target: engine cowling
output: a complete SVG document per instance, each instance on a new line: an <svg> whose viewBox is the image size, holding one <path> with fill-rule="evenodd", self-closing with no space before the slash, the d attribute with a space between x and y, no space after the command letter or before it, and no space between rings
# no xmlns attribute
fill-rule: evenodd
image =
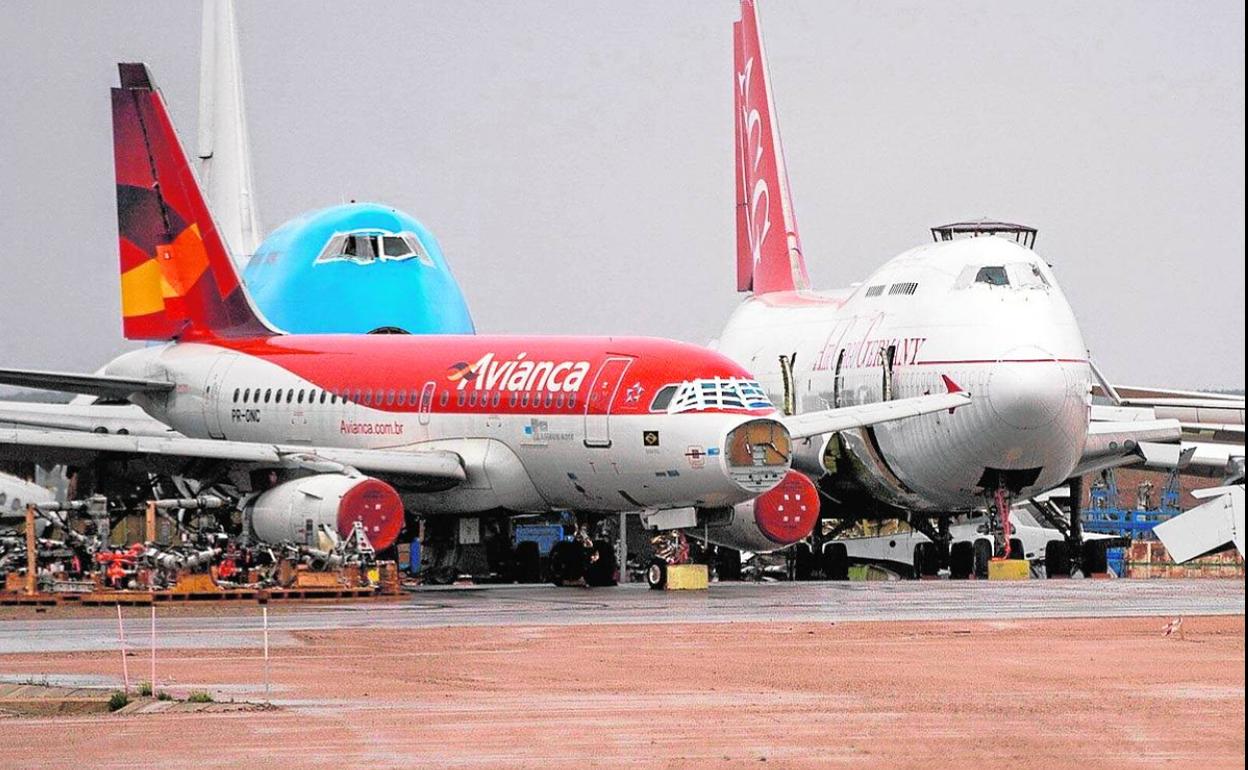
<svg viewBox="0 0 1248 770"><path fill-rule="evenodd" d="M705 529L710 542L741 550L769 552L791 545L809 536L817 523L819 515L819 493L814 483L807 476L791 469L778 485L751 501L737 504L733 509L728 521L718 526L711 524ZM703 534L693 531L694 536Z"/></svg>
<svg viewBox="0 0 1248 770"><path fill-rule="evenodd" d="M356 521L360 521L373 547L379 550L387 548L395 542L403 526L404 510L400 496L390 485L372 477L335 474L319 474L282 483L260 494L250 505L251 527L260 540L271 543L290 541L303 544L316 542L316 534L322 526L330 527L342 538L349 536Z"/></svg>

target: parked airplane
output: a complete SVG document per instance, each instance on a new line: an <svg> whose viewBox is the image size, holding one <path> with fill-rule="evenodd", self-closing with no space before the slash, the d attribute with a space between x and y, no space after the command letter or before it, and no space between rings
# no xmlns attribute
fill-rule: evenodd
<svg viewBox="0 0 1248 770"><path fill-rule="evenodd" d="M1140 441L1172 441L1178 438L1177 420L1089 425L1091 389L1088 354L1074 315L1050 266L1030 248L1035 230L982 223L944 228L937 242L905 251L848 290L812 291L794 213L754 1L742 0L740 21L734 23L734 112L736 131L737 289L752 294L735 311L720 336L717 349L755 373L771 396L795 413L875 404L942 391L942 376L948 375L976 397L971 405L952 414L933 413L916 419L825 434L795 444L795 465L817 480L831 518L898 517L911 521L939 545L925 547L918 559L926 575L947 563L956 577L972 574L974 557L970 542L949 543L949 517L987 507L998 518L1002 549L1008 552L1008 517L1012 500L1036 495L1080 474L1085 463L1108 462L1131 452ZM1024 243L990 234L1012 230Z"/></svg>
<svg viewBox="0 0 1248 770"><path fill-rule="evenodd" d="M786 545L809 535L815 510L789 500L814 495L809 481L790 470L791 440L963 406L970 398L951 383L932 395L781 416L745 368L715 352L682 343L644 338L510 337L475 335L288 335L273 330L254 307L214 224L160 96L143 64L122 64L121 87L112 90L124 334L129 339L164 343L123 354L95 375L0 369L0 383L128 400L181 435L160 437L17 428L0 431L0 448L30 458L82 464L100 456L133 458L141 468L225 481L252 495L246 504L253 532L262 539L307 541L325 527L345 536L361 521L376 548L387 548L399 534L405 506L429 516L479 515L484 512L614 511L693 508L716 512L737 547Z"/></svg>
<svg viewBox="0 0 1248 770"><path fill-rule="evenodd" d="M20 523L24 518L26 505L33 503L52 502L56 496L49 490L34 483L6 473L0 473L0 526L10 526Z"/></svg>
<svg viewBox="0 0 1248 770"><path fill-rule="evenodd" d="M224 241L239 264L245 264L244 279L258 307L277 327L293 333L357 333L384 332L469 334L475 331L468 305L434 235L414 218L386 204L353 201L305 213L278 227L261 241L262 231L254 195L237 25L232 0L204 0L202 35L198 143L198 169L210 207L218 219Z"/></svg>

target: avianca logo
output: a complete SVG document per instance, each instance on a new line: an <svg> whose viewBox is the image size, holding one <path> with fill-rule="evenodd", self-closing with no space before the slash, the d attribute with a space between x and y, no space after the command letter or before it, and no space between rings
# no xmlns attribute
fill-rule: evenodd
<svg viewBox="0 0 1248 770"><path fill-rule="evenodd" d="M770 230L770 192L765 176L759 176L759 168L764 156L762 120L758 109L750 105L750 90L755 59L751 57L745 64L744 71L737 76L741 102L741 116L743 132L742 162L745 166L746 178L754 180L750 194L750 203L747 209L748 233L753 261L757 265L760 259L762 245ZM760 208L762 216L761 223L759 219Z"/></svg>
<svg viewBox="0 0 1248 770"><path fill-rule="evenodd" d="M514 360L497 361L493 353L487 353L474 363L459 362L448 368L447 379L458 384L457 389L464 390L471 382L476 390L575 392L580 389L590 370L590 363L584 361L572 362L534 361L526 360L527 353L519 353Z"/></svg>

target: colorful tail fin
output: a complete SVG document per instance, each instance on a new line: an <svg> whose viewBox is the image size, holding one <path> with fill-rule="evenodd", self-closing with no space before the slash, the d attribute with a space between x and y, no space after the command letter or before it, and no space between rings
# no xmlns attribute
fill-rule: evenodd
<svg viewBox="0 0 1248 770"><path fill-rule="evenodd" d="M163 99L144 64L119 64L121 87L112 89L123 323L125 338L147 340L263 336L274 334L247 298L230 256L211 217L193 171L172 124Z"/></svg>
<svg viewBox="0 0 1248 770"><path fill-rule="evenodd" d="M801 249L791 198L759 25L753 0L741 0L741 21L734 22L734 109L736 145L738 265L738 290L760 294L809 288L809 280Z"/></svg>

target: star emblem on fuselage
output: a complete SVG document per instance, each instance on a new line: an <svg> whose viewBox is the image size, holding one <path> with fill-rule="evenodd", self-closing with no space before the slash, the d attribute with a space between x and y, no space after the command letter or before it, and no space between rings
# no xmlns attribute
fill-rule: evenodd
<svg viewBox="0 0 1248 770"><path fill-rule="evenodd" d="M640 382L636 382L627 389L625 396L625 403L630 404L639 402L644 392L644 388Z"/></svg>

